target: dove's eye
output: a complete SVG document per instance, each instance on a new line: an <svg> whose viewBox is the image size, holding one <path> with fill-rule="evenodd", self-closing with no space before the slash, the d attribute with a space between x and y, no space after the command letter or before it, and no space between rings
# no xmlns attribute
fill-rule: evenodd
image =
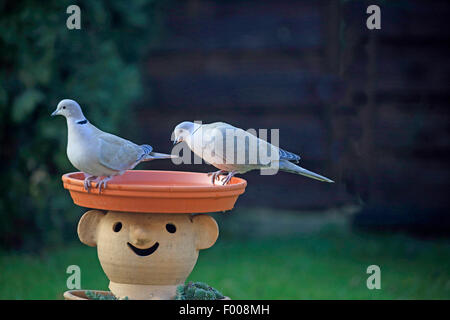
<svg viewBox="0 0 450 320"><path fill-rule="evenodd" d="M64 107L63 105L62 109L66 109L65 105Z"/></svg>
<svg viewBox="0 0 450 320"><path fill-rule="evenodd" d="M175 225L174 225L170 223L166 224L166 230L170 233L174 233L176 232L176 228Z"/></svg>
<svg viewBox="0 0 450 320"><path fill-rule="evenodd" d="M113 230L114 232L118 232L120 231L122 227L122 223L120 222L118 222L113 225Z"/></svg>

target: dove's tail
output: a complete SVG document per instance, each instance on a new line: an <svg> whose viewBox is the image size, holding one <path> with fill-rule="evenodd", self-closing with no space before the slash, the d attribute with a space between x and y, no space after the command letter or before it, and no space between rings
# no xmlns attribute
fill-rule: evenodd
<svg viewBox="0 0 450 320"><path fill-rule="evenodd" d="M144 159L143 161L148 161L158 159L166 159L177 158L177 156L173 155L160 153L154 152L150 152Z"/></svg>
<svg viewBox="0 0 450 320"><path fill-rule="evenodd" d="M281 160L279 163L279 168L280 170L292 173L301 175L324 182L333 183L334 181L308 170L301 167L290 162L286 160Z"/></svg>
<svg viewBox="0 0 450 320"><path fill-rule="evenodd" d="M164 159L177 158L177 157L172 155L154 152L152 150L154 149L149 145L142 145L140 146L145 153L142 160L139 161L149 161L157 159Z"/></svg>

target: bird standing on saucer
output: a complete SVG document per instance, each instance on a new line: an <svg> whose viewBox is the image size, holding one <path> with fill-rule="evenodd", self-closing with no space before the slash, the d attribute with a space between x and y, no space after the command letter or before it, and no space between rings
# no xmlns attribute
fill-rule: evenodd
<svg viewBox="0 0 450 320"><path fill-rule="evenodd" d="M75 100L65 99L58 103L56 110L50 116L63 115L67 121L68 132L67 155L69 160L73 166L85 174L84 187L89 193L92 181L96 181L99 192L107 186L107 182L114 176L123 174L126 170L130 170L143 161L148 161L156 159L166 159L173 158L174 156L160 153L152 152L153 148L149 145L138 145L132 142L114 135L101 131L89 122L84 116L80 106Z"/></svg>
<svg viewBox="0 0 450 320"><path fill-rule="evenodd" d="M212 183L215 184L215 180L219 180L221 174L227 174L223 180L223 184L229 183L235 174L241 174L253 170L267 168L275 165L279 170L304 176L324 182L332 183L332 180L294 164L299 162L300 156L277 147L257 137L242 129L223 122L217 122L209 124L201 124L185 121L176 126L173 133L174 139L174 144L184 141L192 151L208 163L221 170L209 173L212 177ZM275 155L273 159L266 163L263 159L257 157L257 155L268 150ZM228 139L233 139L235 143L231 143L232 148L228 148ZM236 161L241 156L242 162Z"/></svg>

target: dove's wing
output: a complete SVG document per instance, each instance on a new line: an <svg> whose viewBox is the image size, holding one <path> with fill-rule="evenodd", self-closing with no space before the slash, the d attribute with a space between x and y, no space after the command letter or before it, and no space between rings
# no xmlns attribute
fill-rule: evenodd
<svg viewBox="0 0 450 320"><path fill-rule="evenodd" d="M273 155L271 160L279 160L282 154L278 148L248 132L225 123L215 123L203 126L203 147L211 154L210 159L205 159L206 161L214 164L221 163L229 164L237 170L244 170L262 167L269 165L269 155ZM284 151L283 156L287 157L289 153ZM232 143L228 139L233 139Z"/></svg>
<svg viewBox="0 0 450 320"><path fill-rule="evenodd" d="M299 155L292 153L280 148L278 148L279 152L279 159L281 160L285 160L292 161L296 163L302 158Z"/></svg>
<svg viewBox="0 0 450 320"><path fill-rule="evenodd" d="M108 168L119 171L127 170L132 168L144 157L145 153L141 147L127 140L111 134L102 132L98 137L100 144L100 149L99 160L102 165Z"/></svg>
<svg viewBox="0 0 450 320"><path fill-rule="evenodd" d="M226 153L224 149L226 147L225 140L225 132L227 129L232 130L236 129L236 128L228 124L221 122L218 122L202 126L201 131L197 134L201 134L201 146L203 154L203 157L206 162L214 165L215 164L230 163L230 161L227 161ZM231 153L228 157L232 156Z"/></svg>
<svg viewBox="0 0 450 320"><path fill-rule="evenodd" d="M202 126L195 134L201 135L201 137L194 138L194 143L189 140L189 146L200 146L201 155L204 160L212 164L219 169L236 173L243 173L255 169L261 169L271 167L273 163L278 164L280 170L305 176L322 181L329 182L334 182L332 180L301 167L294 164L290 161L296 162L301 158L297 155L279 148L256 136L248 132L225 123L220 122ZM227 144L228 139L234 140L231 142Z"/></svg>

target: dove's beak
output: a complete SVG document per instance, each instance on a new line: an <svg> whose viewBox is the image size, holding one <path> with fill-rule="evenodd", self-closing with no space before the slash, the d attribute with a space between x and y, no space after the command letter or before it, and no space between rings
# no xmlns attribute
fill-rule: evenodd
<svg viewBox="0 0 450 320"><path fill-rule="evenodd" d="M173 145L175 145L181 142L181 139L179 138L175 138L177 139L174 139Z"/></svg>
<svg viewBox="0 0 450 320"><path fill-rule="evenodd" d="M58 115L58 110L55 110L51 115L52 117Z"/></svg>

